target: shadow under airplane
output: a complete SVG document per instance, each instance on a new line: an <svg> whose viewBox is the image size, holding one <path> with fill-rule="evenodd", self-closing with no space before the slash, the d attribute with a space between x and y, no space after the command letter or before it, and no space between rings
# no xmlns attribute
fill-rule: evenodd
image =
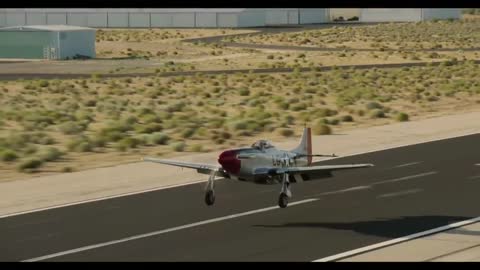
<svg viewBox="0 0 480 270"><path fill-rule="evenodd" d="M346 222L294 222L275 225L254 225L254 227L279 228L324 228L328 229L353 231L362 234L391 238L395 238L447 225L453 223L473 218L472 217L456 216L434 216L409 216L383 220L360 221Z"/></svg>

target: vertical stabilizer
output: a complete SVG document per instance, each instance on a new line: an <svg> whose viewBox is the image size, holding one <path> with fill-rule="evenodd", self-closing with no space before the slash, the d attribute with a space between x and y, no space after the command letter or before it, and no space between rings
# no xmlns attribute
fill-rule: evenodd
<svg viewBox="0 0 480 270"><path fill-rule="evenodd" d="M291 151L302 155L307 155L308 166L312 163L312 145L311 132L311 128L307 127L305 127L299 144L296 148Z"/></svg>

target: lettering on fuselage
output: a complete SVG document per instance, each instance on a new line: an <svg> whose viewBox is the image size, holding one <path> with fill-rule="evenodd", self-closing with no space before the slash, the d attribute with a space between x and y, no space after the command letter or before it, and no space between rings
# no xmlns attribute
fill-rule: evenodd
<svg viewBox="0 0 480 270"><path fill-rule="evenodd" d="M278 167L288 167L295 164L296 163L294 159L287 157L288 158L284 157L272 156L272 165Z"/></svg>

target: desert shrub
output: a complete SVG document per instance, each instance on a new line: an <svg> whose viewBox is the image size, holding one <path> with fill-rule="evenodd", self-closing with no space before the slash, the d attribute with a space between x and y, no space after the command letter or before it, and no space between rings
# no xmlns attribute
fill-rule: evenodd
<svg viewBox="0 0 480 270"><path fill-rule="evenodd" d="M18 157L18 156L14 151L10 150L7 149L7 150L0 151L0 158L2 161L9 162L16 160Z"/></svg>
<svg viewBox="0 0 480 270"><path fill-rule="evenodd" d="M18 165L17 169L22 172L29 172L29 170L39 168L43 163L43 161L39 159L35 158L31 158L33 159L29 159L22 162Z"/></svg>
<svg viewBox="0 0 480 270"><path fill-rule="evenodd" d="M107 139L103 137L97 135L97 136L92 139L91 142L91 143L94 148L98 148L105 147L107 143Z"/></svg>
<svg viewBox="0 0 480 270"><path fill-rule="evenodd" d="M64 122L66 123L62 123L59 127L59 130L64 134L69 135L78 134L84 131L85 130L85 126L75 122Z"/></svg>
<svg viewBox="0 0 480 270"><path fill-rule="evenodd" d="M196 144L192 146L191 149L192 152L202 152L203 150L203 146L200 144Z"/></svg>
<svg viewBox="0 0 480 270"><path fill-rule="evenodd" d="M285 137L290 137L294 135L294 130L286 128L281 128L283 129L279 129L279 134Z"/></svg>
<svg viewBox="0 0 480 270"><path fill-rule="evenodd" d="M58 160L64 153L63 153L56 148L54 147L49 147L45 149L44 153L42 153L41 158L42 160L47 162L54 161Z"/></svg>
<svg viewBox="0 0 480 270"><path fill-rule="evenodd" d="M240 90L239 88L239 95L242 96L246 96L250 95L250 93L249 89L245 88L241 88Z"/></svg>
<svg viewBox="0 0 480 270"><path fill-rule="evenodd" d="M366 108L369 110L378 109L382 109L383 107L382 105L376 102L370 102L366 104Z"/></svg>
<svg viewBox="0 0 480 270"><path fill-rule="evenodd" d="M337 125L341 122L337 119L329 119L331 120L327 120L327 124L333 125Z"/></svg>
<svg viewBox="0 0 480 270"><path fill-rule="evenodd" d="M291 110L294 111L300 111L305 110L307 109L307 105L304 103L298 103L300 104L296 104L291 107Z"/></svg>
<svg viewBox="0 0 480 270"><path fill-rule="evenodd" d="M139 144L139 140L135 138L131 137L127 137L118 141L115 145L115 149L116 149L119 151L125 151L128 149L132 148L136 148Z"/></svg>
<svg viewBox="0 0 480 270"><path fill-rule="evenodd" d="M343 115L345 116L341 116L340 119L342 122L353 122L353 117L350 115Z"/></svg>
<svg viewBox="0 0 480 270"><path fill-rule="evenodd" d="M283 102L281 102L277 104L278 108L284 110L288 110L290 106L289 103L285 102L281 101Z"/></svg>
<svg viewBox="0 0 480 270"><path fill-rule="evenodd" d="M66 173L73 172L73 168L68 166L62 168L62 172Z"/></svg>
<svg viewBox="0 0 480 270"><path fill-rule="evenodd" d="M289 115L288 115L286 116L285 117L285 122L289 125L293 125L295 122L295 118L293 116Z"/></svg>
<svg viewBox="0 0 480 270"><path fill-rule="evenodd" d="M164 130L163 129L162 125L157 123L148 123L150 124L142 125L138 125L135 129L136 132L139 133L148 134L160 131Z"/></svg>
<svg viewBox="0 0 480 270"><path fill-rule="evenodd" d="M185 150L186 144L183 142L177 142L172 145L172 149L177 152L183 152Z"/></svg>
<svg viewBox="0 0 480 270"><path fill-rule="evenodd" d="M151 135L150 140L152 144L166 145L170 139L171 138L167 135L162 133L155 133Z"/></svg>
<svg viewBox="0 0 480 270"><path fill-rule="evenodd" d="M43 80L39 82L39 86L44 88L49 86L49 82L45 80Z"/></svg>
<svg viewBox="0 0 480 270"><path fill-rule="evenodd" d="M384 118L385 116L384 112L382 111L384 110L379 109L375 109L371 111L370 116L372 118Z"/></svg>
<svg viewBox="0 0 480 270"><path fill-rule="evenodd" d="M231 125L233 130L243 130L247 129L248 125L249 124L245 121L241 120L239 121L233 122Z"/></svg>
<svg viewBox="0 0 480 270"><path fill-rule="evenodd" d="M30 155L36 153L38 151L38 147L34 145L30 144L26 145L22 150L22 152L26 155Z"/></svg>
<svg viewBox="0 0 480 270"><path fill-rule="evenodd" d="M77 137L67 143L67 149L71 151L80 152L92 152L94 147L90 140L86 137Z"/></svg>
<svg viewBox="0 0 480 270"><path fill-rule="evenodd" d="M189 138L193 136L195 134L196 130L195 128L188 128L184 130L183 130L181 134L182 137L185 138Z"/></svg>
<svg viewBox="0 0 480 270"><path fill-rule="evenodd" d="M339 113L335 110L334 110L327 108L322 108L315 111L314 114L317 117L324 117L337 115Z"/></svg>
<svg viewBox="0 0 480 270"><path fill-rule="evenodd" d="M50 145L55 143L55 141L52 137L45 133L41 132L37 132L35 133L27 134L25 135L29 136L29 140L31 143L45 145Z"/></svg>
<svg viewBox="0 0 480 270"><path fill-rule="evenodd" d="M436 96L429 96L427 99L427 101L432 102L438 101L440 99Z"/></svg>
<svg viewBox="0 0 480 270"><path fill-rule="evenodd" d="M90 99L91 100L86 100L84 103L85 106L88 107L95 107L97 102L96 100Z"/></svg>
<svg viewBox="0 0 480 270"><path fill-rule="evenodd" d="M332 133L332 132L331 128L323 123L323 121L317 121L317 123L313 126L312 130L314 135L328 135Z"/></svg>
<svg viewBox="0 0 480 270"><path fill-rule="evenodd" d="M405 113L402 112L396 115L396 120L401 122L406 121L410 120L409 119L409 115Z"/></svg>

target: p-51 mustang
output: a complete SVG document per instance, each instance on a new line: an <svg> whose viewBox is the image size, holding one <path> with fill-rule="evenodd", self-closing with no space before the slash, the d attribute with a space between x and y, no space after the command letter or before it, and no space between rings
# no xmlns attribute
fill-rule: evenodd
<svg viewBox="0 0 480 270"><path fill-rule="evenodd" d="M259 184L282 184L278 201L278 205L282 208L286 208L289 199L292 195L290 188L290 182L296 183L312 179L312 175L320 175L331 176L331 171L370 167L374 164L318 165L320 166L312 166L312 157L335 157L335 155L318 155L312 154L311 129L305 126L300 143L296 148L290 151L277 149L269 142L265 140L260 140L256 142L249 148L242 148L227 150L221 153L218 158L219 165L194 163L152 158L145 158L142 160L146 161L194 169L199 173L210 175L206 186L205 203L212 206L215 200L214 183L216 176L237 180L251 182Z"/></svg>

